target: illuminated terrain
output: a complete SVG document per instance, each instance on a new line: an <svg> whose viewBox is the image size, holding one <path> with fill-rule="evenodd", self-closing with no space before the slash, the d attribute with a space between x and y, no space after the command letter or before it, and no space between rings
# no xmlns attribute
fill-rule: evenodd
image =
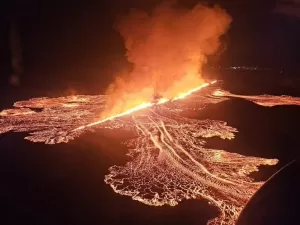
<svg viewBox="0 0 300 225"><path fill-rule="evenodd" d="M293 97L284 95L280 96L265 95L249 96L245 95L241 95L233 94L227 91L219 90L217 89L213 94L214 96L225 97L225 96L230 97L241 98L252 102L258 105L260 105L266 107L271 107L281 105L300 105L300 97Z"/></svg>
<svg viewBox="0 0 300 225"><path fill-rule="evenodd" d="M199 111L211 104L216 104L234 97L244 98L262 106L271 106L283 104L300 104L300 99L286 96L250 96L234 95L219 89L217 85L213 84L199 88L195 91L174 100L161 99L154 103L147 103L130 111L105 120L99 120L99 114L107 105L107 96L101 95L94 96L88 95L82 95L53 98L36 98L25 101L16 102L13 109L3 110L0 114L0 133L13 132L29 132L28 140L35 142L43 142L47 144L53 144L67 142L86 132L99 128L114 129L124 129L135 133L135 138L124 143L129 149L128 156L132 157L125 165L109 167L109 173L105 178L105 182L111 186L116 193L129 196L143 203L154 206L169 205L173 206L185 199L204 199L219 209L220 213L218 217L208 222L208 224L234 224L243 208L249 199L263 183L254 181L248 176L251 172L257 171L259 165L275 165L278 160L245 156L216 149L210 149L206 147L205 138L216 137L232 140L237 130L222 121L212 120L201 120L186 118L182 112L188 110L195 110Z"/></svg>

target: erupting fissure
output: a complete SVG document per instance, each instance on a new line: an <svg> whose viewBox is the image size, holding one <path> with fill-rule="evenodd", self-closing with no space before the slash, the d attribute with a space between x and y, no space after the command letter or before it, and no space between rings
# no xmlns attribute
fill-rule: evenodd
<svg viewBox="0 0 300 225"><path fill-rule="evenodd" d="M198 4L191 8L180 7L175 1L167 1L158 5L149 12L136 9L131 11L126 15L121 16L116 22L115 27L123 39L126 50L126 55L128 62L132 65L131 69L126 72L121 74L117 74L115 81L110 84L106 92L109 97L107 108L101 114L100 119L104 119L116 115L120 114L141 105L151 106L150 99L159 96L163 96L162 101L181 99L195 91L205 83L202 74L203 65L207 62L207 57L212 55L217 52L221 44L220 38L228 29L231 22L231 18L225 10L218 6L209 7L204 5Z"/></svg>
<svg viewBox="0 0 300 225"><path fill-rule="evenodd" d="M158 101L154 102L147 102L143 103L125 111L115 115L110 116L98 121L91 123L87 125L81 126L73 130L75 131L101 124L110 120L127 115L128 115L137 111L148 108L155 105L158 105L166 103L170 101L175 101L181 99L182 99L203 88L208 86L208 85L216 83L218 81L213 81L209 83L205 83L199 86L184 93L179 94L179 95L172 99L167 99L162 97L156 100Z"/></svg>
<svg viewBox="0 0 300 225"><path fill-rule="evenodd" d="M237 130L222 121L214 120L198 120L185 117L184 112L188 110L201 110L211 104L216 104L227 100L231 97L243 98L263 106L269 106L281 104L300 104L300 99L287 96L250 96L234 95L220 89L215 81L180 95L177 99L161 101L166 104L150 103L146 105L141 105L112 118L108 118L104 121L92 122L99 118L99 113L105 109L110 98L103 95L82 95L53 98L36 98L25 101L16 102L13 109L3 110L0 114L0 133L12 132L29 132L28 140L35 142L44 142L48 144L67 142L84 133L98 128L109 129L123 129L135 133L134 138L129 140L124 143L128 148L131 160L124 165L118 166L112 166L109 170L109 174L105 176L105 182L110 185L116 193L129 196L133 199L152 206L176 205L184 199L206 199L220 211L219 216L209 221L208 224L219 224L233 225L247 201L264 182L256 182L248 176L252 171L257 171L259 165L275 165L279 160L246 156L217 149L207 148L206 143L206 138L217 137L228 140L233 139Z"/></svg>
<svg viewBox="0 0 300 225"><path fill-rule="evenodd" d="M237 130L223 121L206 119L202 120L187 118L183 112L193 110L200 111L207 106L225 101L232 97L244 98L262 106L270 106L281 104L300 104L300 100L292 97L263 95L264 96L247 96L237 95L218 89L216 81L204 83L202 76L202 68L208 57L218 51L220 44L220 38L227 30L232 19L220 6L209 7L198 4L191 9L176 7L171 1L160 5L150 13L137 10L133 10L116 24L116 28L124 39L127 59L132 65L132 70L123 76L119 75L107 90L105 95L77 95L55 98L37 98L16 102L13 109L3 110L0 114L0 134L10 132L28 132L27 140L49 144L66 143L82 134L97 128L110 129L124 129L135 134L133 139L127 140L124 144L128 149L131 160L124 165L111 167L104 180L115 192L152 206L175 205L185 199L204 199L216 207L219 211L218 217L211 220L207 224L234 225L243 207L263 182L256 182L248 175L261 165L275 165L279 160L246 156L217 149L207 148L206 138L215 137L230 140L234 138Z"/></svg>

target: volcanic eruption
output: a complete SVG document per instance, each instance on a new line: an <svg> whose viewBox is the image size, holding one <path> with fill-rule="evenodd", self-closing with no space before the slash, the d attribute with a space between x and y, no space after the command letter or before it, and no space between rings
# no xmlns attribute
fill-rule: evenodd
<svg viewBox="0 0 300 225"><path fill-rule="evenodd" d="M275 104L299 104L299 99L285 96L250 96L234 95L220 89L218 82L204 82L201 76L201 69L207 55L213 54L218 49L220 36L227 30L231 19L226 12L217 6L212 8L198 4L193 9L183 9L169 3L164 3L156 8L150 13L135 10L116 24L118 29L124 38L129 62L133 63L133 71L119 78L109 87L105 95L76 95L53 98L42 97L16 102L13 109L7 109L0 112L0 133L15 132L30 132L26 139L35 142L43 142L47 144L66 143L84 133L98 128L109 129L123 129L136 134L124 143L128 148L129 161L124 165L110 167L104 180L115 192L152 206L176 205L185 199L204 199L219 210L219 216L209 221L208 224L234 224L246 203L263 183L254 181L248 174L258 170L259 165L275 165L279 160L247 156L207 147L206 138L216 137L228 140L233 139L238 131L223 121L206 119L200 120L186 117L183 112L187 110L194 110L199 112L206 107L237 97L246 99L262 106L271 106Z"/></svg>
<svg viewBox="0 0 300 225"><path fill-rule="evenodd" d="M202 67L205 62L207 56L213 54L218 50L220 43L220 36L226 32L229 27L232 18L222 9L219 6L209 7L199 4L195 5L192 9L182 8L177 6L174 1L166 1L153 9L150 13L139 10L131 10L129 14L119 18L115 26L117 30L124 39L125 43L127 60L132 64L132 70L125 74L118 76L115 80L108 88L106 94L110 96L108 107L101 113L101 119L120 113L156 98L172 99L177 98L191 89L196 88L205 83L202 77Z"/></svg>
<svg viewBox="0 0 300 225"><path fill-rule="evenodd" d="M36 98L25 101L16 102L13 109L3 110L0 114L0 133L12 132L30 132L26 139L35 142L44 142L48 144L67 142L84 133L98 128L107 129L123 129L135 133L134 138L123 143L128 147L130 161L124 165L111 167L108 174L105 178L105 182L111 186L116 193L129 196L133 199L152 206L176 205L184 199L205 199L219 209L220 215L208 224L234 224L247 201L264 182L256 182L248 176L251 172L257 171L259 165L275 165L279 160L245 156L235 153L230 153L220 149L214 149L206 147L206 138L217 137L230 140L234 138L237 129L226 124L226 122L215 120L201 120L186 118L182 112L188 110L196 110L200 113L203 108L229 100L229 93L219 89L218 83L206 85L182 99L152 105L139 109L137 108L126 114L103 121L94 122L107 105L108 96L102 95L80 95L55 98ZM268 104L262 105L269 106L281 96L268 96ZM246 100L260 99L260 96L245 96ZM285 104L299 102L299 98L292 101L281 103Z"/></svg>

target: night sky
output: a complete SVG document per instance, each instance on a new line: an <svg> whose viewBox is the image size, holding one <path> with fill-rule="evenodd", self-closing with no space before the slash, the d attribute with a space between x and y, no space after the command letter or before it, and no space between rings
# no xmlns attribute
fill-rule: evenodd
<svg viewBox="0 0 300 225"><path fill-rule="evenodd" d="M45 1L16 1L8 3L1 3L1 49L0 58L2 74L2 80L5 81L11 72L10 63L10 55L8 41L9 19L14 18L18 21L19 25L23 56L24 72L22 80L33 79L39 82L42 77L55 81L56 73L59 77L65 76L69 82L81 81L84 77L87 83L101 82L105 87L110 81L119 68L126 66L125 51L122 40L117 32L113 28L114 22L118 14L126 13L130 8L138 8L149 9L160 1L154 0L142 1L134 0L126 1L112 0L110 1L100 1L92 3L88 1ZM267 1L226 0L222 1L206 1L206 4L220 4L234 18L230 30L223 38L224 42L222 54L213 58L211 62L224 67L241 65L266 67L279 69L286 68L297 70L300 57L299 53L300 21L297 16L297 11L289 12L289 8L282 11L275 1ZM192 0L178 2L182 4L191 6L197 2ZM293 9L294 5L284 4Z"/></svg>

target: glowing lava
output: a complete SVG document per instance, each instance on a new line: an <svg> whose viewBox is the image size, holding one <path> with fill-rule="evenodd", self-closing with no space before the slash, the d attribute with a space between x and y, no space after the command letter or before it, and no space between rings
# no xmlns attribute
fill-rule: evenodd
<svg viewBox="0 0 300 225"><path fill-rule="evenodd" d="M268 159L246 156L217 149L211 149L206 146L206 138L217 137L228 140L233 139L237 130L222 121L214 120L201 120L186 118L183 112L187 110L198 110L201 114L201 109L211 104L216 104L227 100L231 97L242 97L265 106L277 104L299 104L299 99L285 96L239 96L217 89L216 85L206 84L202 87L198 87L173 99L160 99L155 103L145 103L120 114L98 121L99 115L106 107L108 96L100 95L95 96L87 95L82 95L53 98L37 98L14 103L15 108L0 112L0 133L12 132L27 132L31 134L25 138L34 142L44 142L48 144L67 142L84 133L98 128L115 129L124 129L134 133L136 137L123 143L128 147L131 160L124 165L109 167L109 174L105 176L105 182L110 185L116 193L129 196L133 199L152 206L168 205L173 206L185 199L205 199L219 210L219 216L211 220L207 224L234 224L241 211L249 199L263 183L254 181L248 176L251 172L257 171L259 165L273 165L277 163L277 159Z"/></svg>
<svg viewBox="0 0 300 225"><path fill-rule="evenodd" d="M215 96L224 97L228 97L241 98L252 102L258 105L260 105L266 107L271 107L279 105L296 105L300 106L300 97L295 97L283 95L279 96L267 95L239 95L230 93L230 92L218 89L212 94Z"/></svg>
<svg viewBox="0 0 300 225"><path fill-rule="evenodd" d="M176 97L173 99L160 98L156 103L149 102L145 102L134 107L121 113L105 118L102 120L88 124L88 125L78 127L73 131L79 130L101 124L110 120L116 119L116 118L131 114L131 113L144 109L151 107L151 106L163 104L169 101L175 101L181 99L182 99L203 88L208 86L208 85L216 83L218 81L213 81L210 83L205 83L201 85L200 86L190 90L188 92L180 94Z"/></svg>

